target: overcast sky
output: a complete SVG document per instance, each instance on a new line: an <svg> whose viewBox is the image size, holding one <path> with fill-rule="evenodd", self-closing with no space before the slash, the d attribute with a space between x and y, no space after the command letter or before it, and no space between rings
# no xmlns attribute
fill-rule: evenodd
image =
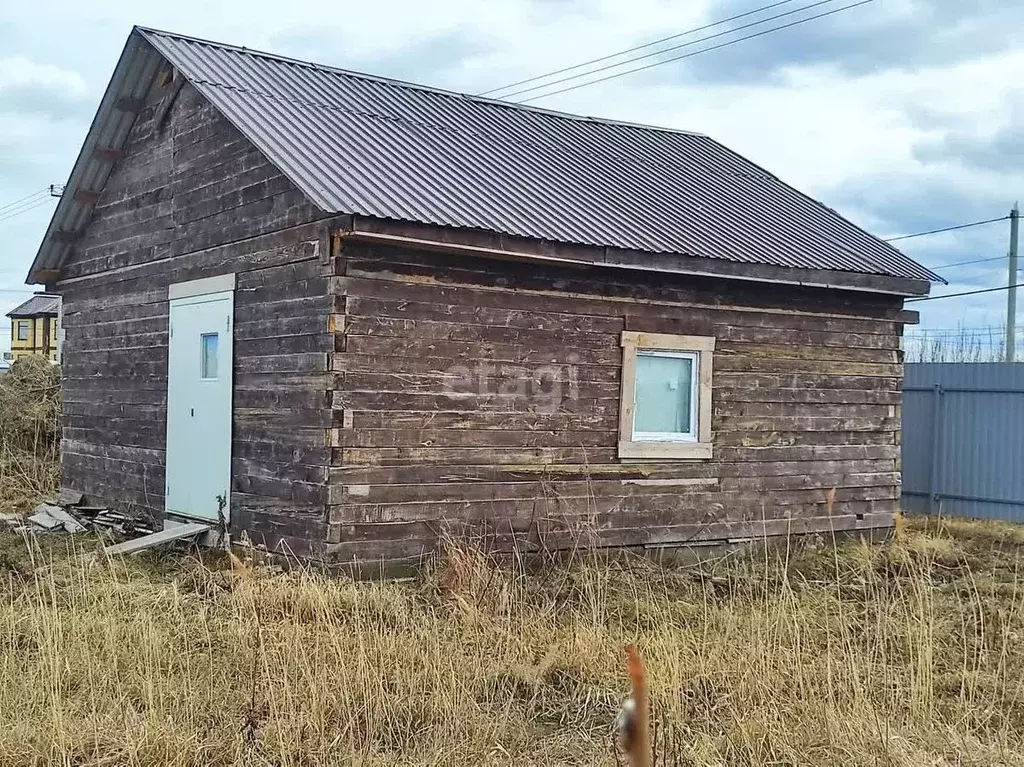
<svg viewBox="0 0 1024 767"><path fill-rule="evenodd" d="M1024 9L1018 0L873 0L865 5L731 46L529 103L573 112L699 131L709 134L878 235L887 237L1004 215L1024 189ZM4 7L0 20L0 315L29 295L23 281L56 201L44 196L16 207L4 207L66 180L107 81L134 23L474 94L660 38L769 4L769 0L631 0L489 0L485 3L462 0L349 2L298 0L288 2L181 0L166 4L134 4L116 0L38 0ZM900 242L901 248L930 267L1007 254L1008 221ZM1005 317L1005 292L918 304L924 329L998 325ZM1006 283L1006 260L939 270L951 283L932 288L937 295ZM766 25L677 50L675 56L855 2L833 0ZM793 0L765 13L733 22L733 26L807 6L816 0ZM690 35L664 45L677 45L696 39Z"/></svg>

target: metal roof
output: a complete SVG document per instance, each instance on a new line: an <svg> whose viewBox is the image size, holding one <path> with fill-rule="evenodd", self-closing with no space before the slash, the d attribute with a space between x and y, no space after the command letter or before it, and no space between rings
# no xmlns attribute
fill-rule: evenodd
<svg viewBox="0 0 1024 767"><path fill-rule="evenodd" d="M8 312L6 316L11 317L28 317L48 314L57 315L59 311L60 297L54 295L38 294L29 299L25 302Z"/></svg>
<svg viewBox="0 0 1024 767"><path fill-rule="evenodd" d="M323 211L495 232L556 242L693 256L741 263L858 273L930 281L942 279L897 250L713 139L700 134L571 115L388 80L136 26L116 73L121 91L142 92L156 70L151 55L137 45L144 38L170 62ZM76 227L81 220L69 202L64 223L60 204L49 232ZM32 272L59 264L59 250L44 243ZM99 114L92 130L124 141L128 129L121 123L107 127ZM81 174L93 189L101 174L86 167Z"/></svg>

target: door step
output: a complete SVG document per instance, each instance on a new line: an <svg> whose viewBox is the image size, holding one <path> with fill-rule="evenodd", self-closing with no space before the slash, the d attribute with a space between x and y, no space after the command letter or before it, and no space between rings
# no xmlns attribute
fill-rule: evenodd
<svg viewBox="0 0 1024 767"><path fill-rule="evenodd" d="M149 549L168 543L192 537L207 532L212 529L212 525L201 523L185 523L171 526L165 529L145 536L120 543L104 548L104 554L109 555L117 555L130 554Z"/></svg>

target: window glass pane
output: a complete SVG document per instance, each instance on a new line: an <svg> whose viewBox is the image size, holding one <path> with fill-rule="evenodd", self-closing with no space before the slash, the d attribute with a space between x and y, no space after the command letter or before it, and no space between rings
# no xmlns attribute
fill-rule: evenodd
<svg viewBox="0 0 1024 767"><path fill-rule="evenodd" d="M19 321L18 326L18 341L27 341L29 336L29 323L26 321Z"/></svg>
<svg viewBox="0 0 1024 767"><path fill-rule="evenodd" d="M638 352L636 359L636 382L634 432L680 433L685 434L692 432L691 417L691 393L693 374L693 357L669 356Z"/></svg>
<svg viewBox="0 0 1024 767"><path fill-rule="evenodd" d="M213 379L217 378L218 372L218 333L204 334L201 337L201 377L204 379Z"/></svg>

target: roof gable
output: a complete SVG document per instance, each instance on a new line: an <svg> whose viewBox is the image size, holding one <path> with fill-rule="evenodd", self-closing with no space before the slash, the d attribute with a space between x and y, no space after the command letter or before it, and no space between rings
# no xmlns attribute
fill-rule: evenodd
<svg viewBox="0 0 1024 767"><path fill-rule="evenodd" d="M941 279L897 250L712 139L699 134L586 118L430 89L148 29L135 28L118 70L130 54L139 60L122 75L121 91L142 88L153 77L152 50L158 51L324 212L358 214L377 218L486 231L548 241L779 267L865 274L924 281ZM32 272L59 262L59 256L43 258L46 241ZM53 222L46 239L56 232Z"/></svg>
<svg viewBox="0 0 1024 767"><path fill-rule="evenodd" d="M60 297L51 295L34 295L34 296L15 308L8 312L6 316L13 318L46 315L58 316L59 311Z"/></svg>

